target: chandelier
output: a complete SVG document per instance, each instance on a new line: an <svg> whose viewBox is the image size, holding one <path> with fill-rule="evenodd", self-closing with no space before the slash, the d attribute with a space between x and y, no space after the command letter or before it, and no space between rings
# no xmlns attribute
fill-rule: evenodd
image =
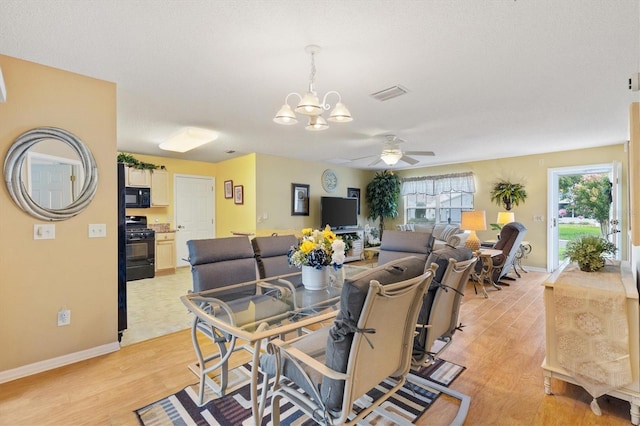
<svg viewBox="0 0 640 426"><path fill-rule="evenodd" d="M321 103L314 88L315 76L316 71L315 66L315 55L320 51L320 47L316 45L310 45L305 47L305 52L311 55L311 70L308 89L307 93L303 96L295 92L288 94L283 105L274 118L273 121L279 124L286 125L292 125L297 123L298 121L294 112L288 103L291 96L297 96L300 100L294 111L307 116L309 117L308 125L304 129L312 131L319 131L327 129L329 126L327 122L321 115L324 111L328 111L331 107L327 102L328 95L337 94L338 100L330 114L327 120L333 122L343 123L352 121L353 119L349 111L341 101L341 95L336 91L330 91L325 94Z"/></svg>

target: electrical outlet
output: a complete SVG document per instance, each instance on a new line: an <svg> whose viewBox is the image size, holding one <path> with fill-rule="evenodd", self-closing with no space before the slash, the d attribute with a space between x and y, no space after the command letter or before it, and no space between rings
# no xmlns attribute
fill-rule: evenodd
<svg viewBox="0 0 640 426"><path fill-rule="evenodd" d="M71 311L67 309L62 309L58 311L57 320L57 325L59 326L63 326L70 325L71 319Z"/></svg>
<svg viewBox="0 0 640 426"><path fill-rule="evenodd" d="M102 238L106 237L106 224L89 224L88 229L88 234L89 238Z"/></svg>

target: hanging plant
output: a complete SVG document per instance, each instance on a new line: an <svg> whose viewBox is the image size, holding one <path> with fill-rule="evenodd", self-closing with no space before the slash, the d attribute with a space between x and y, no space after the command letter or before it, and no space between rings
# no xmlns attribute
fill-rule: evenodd
<svg viewBox="0 0 640 426"><path fill-rule="evenodd" d="M494 186L491 192L490 191L491 200L499 206L503 205L507 211L511 210L513 205L517 206L527 198L527 194L523 185L518 183L512 183L505 181L499 181Z"/></svg>
<svg viewBox="0 0 640 426"><path fill-rule="evenodd" d="M123 163L126 166L138 169L149 170L154 170L159 168L164 170L166 168L163 165L159 166L151 163L143 162L137 159L130 154L126 153L118 153L117 158L117 162Z"/></svg>

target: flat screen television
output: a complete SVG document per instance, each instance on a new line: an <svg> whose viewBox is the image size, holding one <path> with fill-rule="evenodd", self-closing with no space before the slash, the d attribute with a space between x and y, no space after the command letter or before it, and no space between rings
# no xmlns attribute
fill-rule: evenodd
<svg viewBox="0 0 640 426"><path fill-rule="evenodd" d="M321 227L324 228L328 223L332 229L340 229L352 227L357 227L358 223L357 207L358 199L354 198L328 197L321 197Z"/></svg>

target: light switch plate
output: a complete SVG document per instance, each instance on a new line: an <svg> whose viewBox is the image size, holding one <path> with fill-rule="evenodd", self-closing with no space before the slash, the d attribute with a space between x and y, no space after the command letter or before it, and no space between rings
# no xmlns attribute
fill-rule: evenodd
<svg viewBox="0 0 640 426"><path fill-rule="evenodd" d="M88 234L89 238L102 238L106 237L106 224L89 224L88 229Z"/></svg>
<svg viewBox="0 0 640 426"><path fill-rule="evenodd" d="M34 240L51 239L55 239L55 224L34 224Z"/></svg>

